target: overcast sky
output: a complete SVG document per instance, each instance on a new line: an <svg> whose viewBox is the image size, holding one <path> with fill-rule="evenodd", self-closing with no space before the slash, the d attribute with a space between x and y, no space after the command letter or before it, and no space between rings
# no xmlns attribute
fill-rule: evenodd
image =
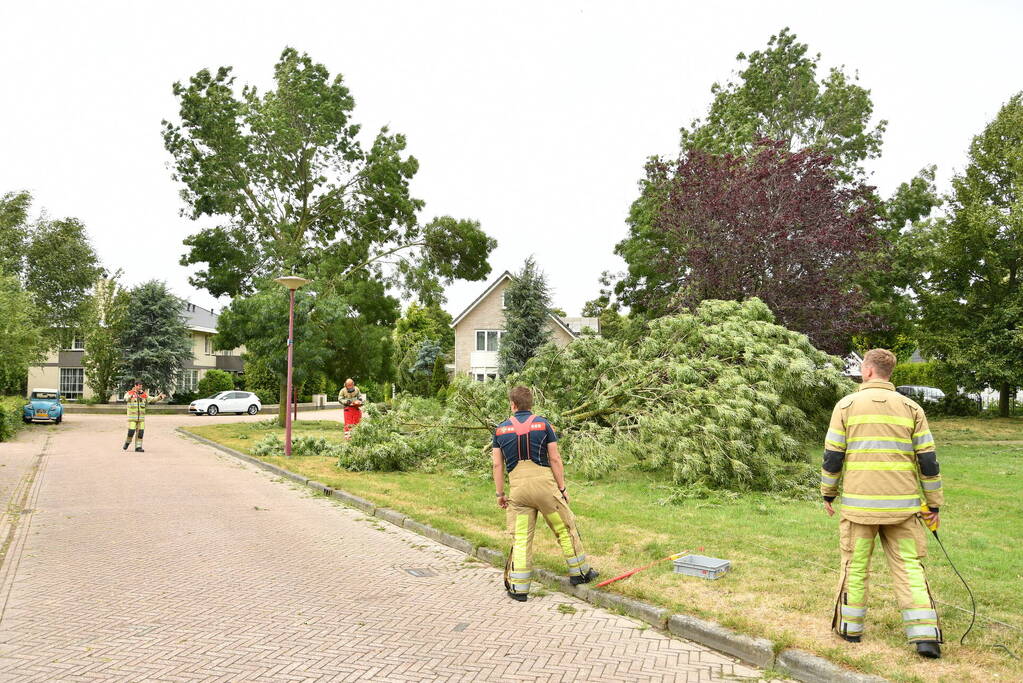
<svg viewBox="0 0 1023 683"><path fill-rule="evenodd" d="M738 52L764 48L770 35L787 25L822 58L822 66L846 65L872 93L876 116L889 121L881 159L871 164L872 182L886 195L926 164L937 163L940 186L965 165L967 145L1013 93L1023 89L1022 4L1011 2L522 2L172 2L90 2L6 2L0 10L0 193L26 188L52 217L76 216L85 222L105 266L124 269L127 285L155 277L166 280L176 293L206 307L227 305L187 285L188 270L178 264L183 238L198 227L178 214L180 203L160 134L160 120L177 115L171 85L205 67L233 66L239 81L266 87L283 46L292 46L343 74L356 100L355 117L369 134L385 125L408 136L410 152L421 161L413 193L426 201L424 219L443 214L475 218L500 244L491 257L492 271L515 270L533 252L553 284L555 303L574 316L597 291L600 272L624 267L612 250L627 230L624 223L646 156L677 153L679 127L707 110L712 82L729 78ZM458 283L448 291L448 309L456 314L484 288L482 283Z"/></svg>

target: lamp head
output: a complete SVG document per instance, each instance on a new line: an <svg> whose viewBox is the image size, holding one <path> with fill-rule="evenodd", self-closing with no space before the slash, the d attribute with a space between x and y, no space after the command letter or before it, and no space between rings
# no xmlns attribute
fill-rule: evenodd
<svg viewBox="0 0 1023 683"><path fill-rule="evenodd" d="M309 283L310 280L297 276L292 275L288 276L283 276L275 279L276 282L284 286L290 290L295 290Z"/></svg>

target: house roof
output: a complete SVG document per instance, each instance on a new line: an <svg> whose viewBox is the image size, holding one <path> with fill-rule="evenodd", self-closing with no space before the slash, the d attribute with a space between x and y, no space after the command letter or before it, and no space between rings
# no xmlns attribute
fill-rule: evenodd
<svg viewBox="0 0 1023 683"><path fill-rule="evenodd" d="M504 281L513 279L514 277L509 271L505 270L485 289L483 293L467 306L459 315L455 317L450 326L454 328L475 308L485 299ZM553 313L549 311L548 315L554 322L558 326L574 339L578 335L572 331L566 323Z"/></svg>
<svg viewBox="0 0 1023 683"><path fill-rule="evenodd" d="M186 301L182 301L182 310L184 314L186 324L190 330L210 333L212 334L216 333L218 316L212 310L208 310Z"/></svg>

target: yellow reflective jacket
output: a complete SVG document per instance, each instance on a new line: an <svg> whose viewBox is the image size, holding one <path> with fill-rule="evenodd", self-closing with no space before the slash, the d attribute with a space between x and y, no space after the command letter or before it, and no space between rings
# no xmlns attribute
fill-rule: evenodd
<svg viewBox="0 0 1023 683"><path fill-rule="evenodd" d="M151 397L145 392L138 394L133 390L129 390L125 395L125 399L127 406L127 416L129 420L143 420L146 415L147 406L157 400L155 397Z"/></svg>
<svg viewBox="0 0 1023 683"><path fill-rule="evenodd" d="M821 475L821 493L826 498L838 497L840 480L842 517L861 524L890 524L902 521L920 511L921 493L928 506L937 509L943 502L942 482L933 439L923 409L914 401L895 392L893 383L877 380L862 384L858 391L840 400L835 406L825 441L824 460Z"/></svg>

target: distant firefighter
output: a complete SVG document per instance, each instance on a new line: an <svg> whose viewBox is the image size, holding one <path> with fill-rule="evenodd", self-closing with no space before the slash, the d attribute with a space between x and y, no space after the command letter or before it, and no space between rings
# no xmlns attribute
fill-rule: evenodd
<svg viewBox="0 0 1023 683"><path fill-rule="evenodd" d="M143 443L146 409L149 404L165 398L165 394L161 393L155 398L150 397L146 392L142 380L136 380L132 389L127 392L125 398L127 405L128 430L126 440L123 445L123 451L128 449L134 436L135 442L135 452L144 452Z"/></svg>
<svg viewBox="0 0 1023 683"><path fill-rule="evenodd" d="M366 403L366 396L355 384L352 378L346 379L344 387L339 391L338 400L343 408L344 435L346 439L351 437L351 429L361 421L362 412L361 408Z"/></svg>

